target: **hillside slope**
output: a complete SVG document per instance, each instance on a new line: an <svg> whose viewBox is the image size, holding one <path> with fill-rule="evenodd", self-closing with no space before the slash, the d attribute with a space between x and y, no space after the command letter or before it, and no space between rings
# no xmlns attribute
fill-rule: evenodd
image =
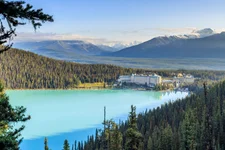
<svg viewBox="0 0 225 150"><path fill-rule="evenodd" d="M131 70L118 67L110 65L92 65L80 64L56 60L38 55L33 53L15 49L8 50L10 51L5 52L0 55L0 79L3 83L6 88L19 89L30 89L53 88L75 88L80 79L81 83L98 82L111 82L116 80L119 74L131 73Z"/></svg>
<svg viewBox="0 0 225 150"><path fill-rule="evenodd" d="M224 77L224 71L208 71L186 70L150 70L138 69L124 68L112 65L90 64L81 64L52 59L29 52L21 50L15 49L10 50L0 54L0 79L3 83L6 88L17 89L35 89L50 88L61 89L72 88L76 87L78 82L85 83L105 82L110 83L115 82L119 75L125 75L133 73L143 74L156 73L162 76L167 76L173 77L177 73L182 73L191 74L198 78L214 80L218 80Z"/></svg>

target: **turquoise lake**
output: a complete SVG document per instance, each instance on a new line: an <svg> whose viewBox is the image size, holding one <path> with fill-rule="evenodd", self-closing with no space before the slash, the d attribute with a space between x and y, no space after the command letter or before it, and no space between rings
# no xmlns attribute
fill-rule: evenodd
<svg viewBox="0 0 225 150"><path fill-rule="evenodd" d="M113 119L116 121L127 119L131 104L137 106L137 113L143 112L147 109L151 109L159 106L171 100L172 101L188 96L188 92L164 92L146 91L124 90L8 90L7 93L13 106L25 106L27 109L27 114L31 115L31 120L26 123L26 128L22 133L24 140L21 145L21 150L40 150L44 148L44 137L48 138L50 150L61 150L65 139L68 139L71 145L75 140L82 141L86 140L87 136L95 133L95 128L102 128L104 106L106 106L107 112L107 119Z"/></svg>

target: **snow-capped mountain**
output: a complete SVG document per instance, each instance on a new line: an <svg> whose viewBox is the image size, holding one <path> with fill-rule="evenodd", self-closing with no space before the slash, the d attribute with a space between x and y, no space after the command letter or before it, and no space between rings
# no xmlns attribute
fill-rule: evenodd
<svg viewBox="0 0 225 150"><path fill-rule="evenodd" d="M204 43L204 39L207 38L207 42L211 42L211 45L217 47L223 44L220 38L217 42L213 40L213 35L218 36L215 31L209 28L200 30L196 30L189 34L181 35L166 36L162 36L156 37L146 42L142 43L136 41L128 43L120 42L103 43L96 45L92 43L79 40L48 40L36 42L19 42L14 44L14 47L27 50L43 55L51 57L58 57L71 58L78 55L105 55L109 56L130 57L170 57L170 55L175 56L179 56L176 54L186 54L186 51L189 52L194 49L198 51L197 47L201 48L205 45L198 45L203 44L207 45L207 43ZM173 50L178 49L179 46L179 50L175 51L170 51ZM200 38L202 40L196 40ZM185 44L189 42L189 45ZM208 40L212 39L212 41Z"/></svg>
<svg viewBox="0 0 225 150"><path fill-rule="evenodd" d="M191 31L193 32L189 34L180 35L166 36L161 36L153 38L153 39L160 38L158 39L163 38L167 38L167 39L171 38L172 40L181 39L189 39L202 38L207 37L218 33L216 32L210 28L206 28L204 29Z"/></svg>
<svg viewBox="0 0 225 150"><path fill-rule="evenodd" d="M118 50L116 51L121 50L125 48L137 45L141 43L142 42L134 41L132 42L113 42L109 44L102 43L102 45L106 46L116 49Z"/></svg>
<svg viewBox="0 0 225 150"><path fill-rule="evenodd" d="M157 46L167 44L171 42L173 42L180 39L190 39L201 38L213 35L214 34L216 34L216 32L210 28L204 28L206 29L198 30L194 30L192 33L188 34L181 35L165 36L161 36L153 38L151 43L149 43L150 45ZM101 43L103 44L99 46L102 47L104 50L104 45L106 49L111 49L111 51L114 51L110 48L113 48L115 52L123 49L137 45L143 43L141 42L135 41L128 43L127 43L121 42L117 42L109 44L107 44ZM146 43L145 41L144 43Z"/></svg>
<svg viewBox="0 0 225 150"><path fill-rule="evenodd" d="M174 36L163 36L154 38L148 41L135 46L129 47L114 53L110 54L112 56L123 57L127 57L158 58L213 58L225 58L225 32L223 32L219 34L215 34L215 32L209 29L205 29L197 31L196 31L191 34L192 35Z"/></svg>
<svg viewBox="0 0 225 150"><path fill-rule="evenodd" d="M216 34L216 32L210 28L206 28L201 30L196 30L192 32L192 34L190 34L190 38L193 34L193 37L194 35L198 37L198 38L202 38Z"/></svg>
<svg viewBox="0 0 225 150"><path fill-rule="evenodd" d="M113 47L105 45L97 45L97 46L105 51L110 52L115 52L120 50L122 50L114 47Z"/></svg>

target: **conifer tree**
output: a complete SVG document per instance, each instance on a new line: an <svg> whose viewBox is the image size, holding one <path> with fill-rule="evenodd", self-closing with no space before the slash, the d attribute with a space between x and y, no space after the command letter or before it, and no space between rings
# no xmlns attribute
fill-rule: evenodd
<svg viewBox="0 0 225 150"><path fill-rule="evenodd" d="M27 23L24 21L30 21L32 24L35 30L40 27L43 23L48 22L53 22L52 16L43 13L42 9L33 9L33 6L23 1L14 1L0 0L0 53L10 49L13 43L7 44L5 43L10 42L15 34L16 28L20 25L24 25ZM26 127L22 126L17 129L14 128L14 124L20 122L25 122L30 119L30 116L26 116L25 113L26 109L23 107L18 107L14 108L10 105L8 97L4 93L2 84L0 84L0 144L1 150L19 150L19 145L22 141L21 135L21 131Z"/></svg>
<svg viewBox="0 0 225 150"><path fill-rule="evenodd" d="M45 137L44 144L44 150L49 150L48 143L47 137L46 139Z"/></svg>
<svg viewBox="0 0 225 150"><path fill-rule="evenodd" d="M204 139L205 137L204 144L204 148L207 150L211 150L215 149L212 147L214 146L213 143L213 116L212 112L213 114L213 106L212 99L208 97L208 94L207 85L208 84L204 83L204 92L206 107L206 115L205 124Z"/></svg>
<svg viewBox="0 0 225 150"><path fill-rule="evenodd" d="M141 114L140 113L136 119L135 108L132 106L128 121L122 123L118 126L120 131L123 136L122 149L137 150L137 149L146 150L195 150L224 150L225 126L224 104L225 102L225 81L220 84L210 87L206 91L206 85L205 87L205 91L200 91L199 93L189 96L182 100L178 100L168 104L163 105L157 108ZM110 143L110 148L114 148L114 138L115 132L113 124L109 131L107 127L107 132L111 132L112 137ZM137 138L139 134L143 135L144 140L136 140L142 138ZM103 134L100 134L100 139L102 139ZM103 150L103 145L100 149ZM84 143L89 145L91 143Z"/></svg>
<svg viewBox="0 0 225 150"><path fill-rule="evenodd" d="M170 125L166 125L168 126L162 130L161 137L161 142L160 146L161 144L161 149L164 150L171 150L172 148L172 136L173 132L172 134L172 129Z"/></svg>
<svg viewBox="0 0 225 150"><path fill-rule="evenodd" d="M35 30L40 27L43 23L48 22L54 22L53 17L47 14L44 14L42 9L33 9L33 5L28 4L24 1L16 1L0 0L0 53L7 50L11 48L12 44L2 45L5 44L9 41L12 40L13 36L16 36L16 32L15 34L16 28L20 25L25 25L26 21L30 21L32 24Z"/></svg>
<svg viewBox="0 0 225 150"><path fill-rule="evenodd" d="M195 150L197 145L196 141L197 141L196 137L197 133L196 128L196 124L197 120L194 118L196 117L194 113L190 110L186 112L184 121L182 123L182 128L181 126L182 133L181 131L182 135L182 145L183 149Z"/></svg>
<svg viewBox="0 0 225 150"><path fill-rule="evenodd" d="M100 138L98 129L96 129L95 138L95 149L98 150L100 149Z"/></svg>
<svg viewBox="0 0 225 150"><path fill-rule="evenodd" d="M70 150L70 148L68 140L66 140L64 141L63 150Z"/></svg>
<svg viewBox="0 0 225 150"><path fill-rule="evenodd" d="M75 139L74 146L74 150L77 150L77 141Z"/></svg>
<svg viewBox="0 0 225 150"><path fill-rule="evenodd" d="M12 107L10 103L9 102L9 98L4 92L2 84L0 82L0 146L1 150L19 150L19 145L22 141L21 135L21 131L26 127L24 125L16 129L15 128L15 123L24 122L25 122L30 119L30 116L26 116L25 114L26 110L24 107Z"/></svg>
<svg viewBox="0 0 225 150"><path fill-rule="evenodd" d="M110 145L110 150L122 150L122 135L120 131L119 132L119 128L118 125L114 123L112 126L113 130L112 128L112 139Z"/></svg>
<svg viewBox="0 0 225 150"><path fill-rule="evenodd" d="M153 138L149 137L147 145L147 150L153 150L153 144L152 139Z"/></svg>
<svg viewBox="0 0 225 150"><path fill-rule="evenodd" d="M78 142L78 150L79 150L83 149L81 147L81 142Z"/></svg>
<svg viewBox="0 0 225 150"><path fill-rule="evenodd" d="M136 107L132 105L131 107L131 111L129 117L129 127L126 132L126 145L125 149L128 150L139 150L142 140L142 136L140 132L138 131L137 124L136 111Z"/></svg>
<svg viewBox="0 0 225 150"><path fill-rule="evenodd" d="M158 127L156 126L155 125L152 135L152 136L153 149L160 149L160 131Z"/></svg>

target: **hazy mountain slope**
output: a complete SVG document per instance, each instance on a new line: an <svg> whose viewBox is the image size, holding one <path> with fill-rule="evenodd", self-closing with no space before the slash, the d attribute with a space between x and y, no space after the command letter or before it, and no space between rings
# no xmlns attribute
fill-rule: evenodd
<svg viewBox="0 0 225 150"><path fill-rule="evenodd" d="M159 37L135 46L121 50L110 55L112 56L123 57L134 57L141 58L139 57L148 58L225 58L225 32L222 33L209 36L202 38L189 39L181 38L175 36L165 37Z"/></svg>
<svg viewBox="0 0 225 150"><path fill-rule="evenodd" d="M56 41L49 41L31 42L19 42L14 44L14 47L17 48L23 49L34 52L40 54L46 55L52 57L56 56L69 57L72 55L99 55L104 53L108 53L108 52L101 48L93 44L81 41L72 40L70 41L60 41L54 40Z"/></svg>

